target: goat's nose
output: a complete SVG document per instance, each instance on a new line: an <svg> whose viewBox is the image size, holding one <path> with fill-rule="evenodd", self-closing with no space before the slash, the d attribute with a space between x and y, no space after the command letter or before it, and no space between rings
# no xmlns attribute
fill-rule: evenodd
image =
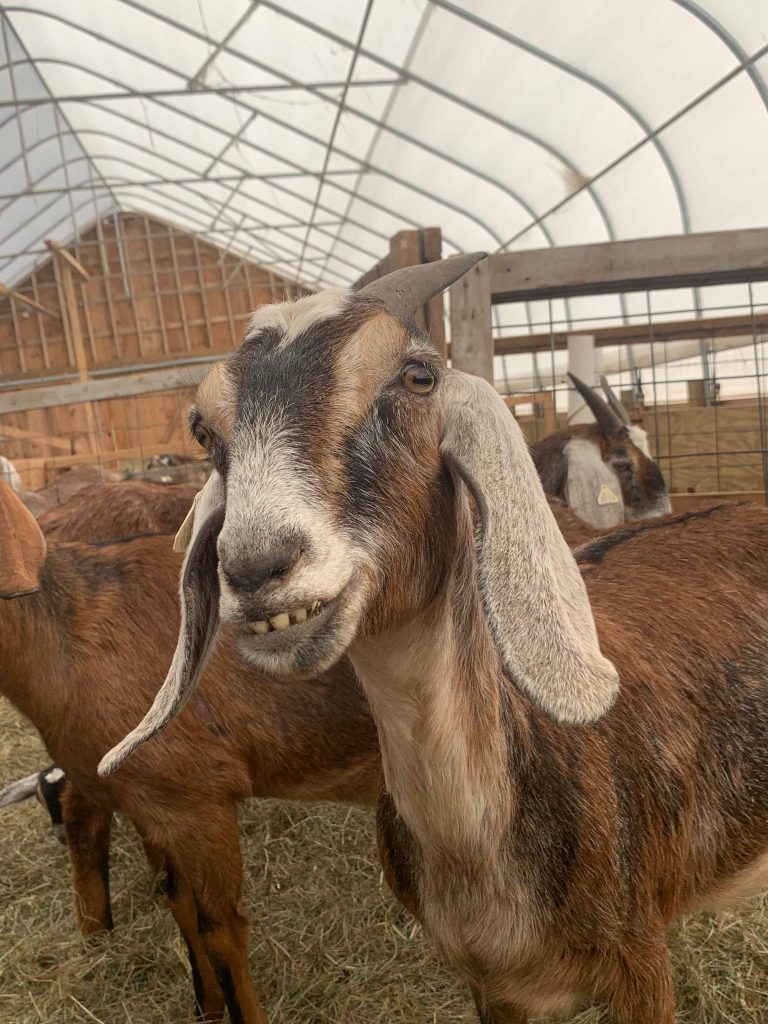
<svg viewBox="0 0 768 1024"><path fill-rule="evenodd" d="M229 585L235 590L241 592L255 592L270 582L285 579L300 559L303 549L301 540L296 539L274 548L267 553L252 555L240 552L228 553L226 546L219 553L221 569Z"/></svg>

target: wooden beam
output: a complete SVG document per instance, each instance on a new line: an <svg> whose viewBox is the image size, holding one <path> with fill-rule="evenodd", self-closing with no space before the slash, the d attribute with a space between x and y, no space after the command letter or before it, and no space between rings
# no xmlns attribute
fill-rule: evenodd
<svg viewBox="0 0 768 1024"><path fill-rule="evenodd" d="M45 244L54 254L58 256L85 281L90 280L90 275L76 258L57 242L52 239L46 239Z"/></svg>
<svg viewBox="0 0 768 1024"><path fill-rule="evenodd" d="M108 450L96 453L73 453L68 455L54 456L38 456L13 459L14 465L20 473L31 470L49 468L64 468L77 465L96 464L106 465L123 461L130 461L144 458L147 451L146 446L135 446L127 448L112 450ZM179 445L162 449L169 454L189 454Z"/></svg>
<svg viewBox="0 0 768 1024"><path fill-rule="evenodd" d="M25 305L43 314L56 319L61 319L60 314L43 305L36 300L28 297L19 292L9 288L0 283L0 294L8 295L10 299Z"/></svg>
<svg viewBox="0 0 768 1024"><path fill-rule="evenodd" d="M527 301L570 296L688 287L763 280L768 279L768 228L751 229L671 236L496 254L489 257L491 291L494 303Z"/></svg>
<svg viewBox="0 0 768 1024"><path fill-rule="evenodd" d="M495 355L503 355L544 351L549 351L553 341L555 349L567 349L567 337L576 334L594 335L596 346L603 347L627 344L669 341L744 335L751 336L753 329L758 332L768 331L768 314L756 314L754 319L750 316L735 316L659 322L650 324L646 322L602 328L586 328L582 331L576 330L559 331L552 334L542 333L496 338L495 343Z"/></svg>
<svg viewBox="0 0 768 1024"><path fill-rule="evenodd" d="M485 259L477 264L450 289L451 357L453 366L462 371L477 375L493 383L493 340L491 332L491 296L489 282L489 261Z"/></svg>
<svg viewBox="0 0 768 1024"><path fill-rule="evenodd" d="M42 435L37 431L18 427L13 425L0 423L0 438L4 439L19 440L28 440L38 444L49 445L55 448L66 451L71 451L71 442L70 440L50 435Z"/></svg>
<svg viewBox="0 0 768 1024"><path fill-rule="evenodd" d="M70 334L75 362L80 382L85 383L89 378L87 358L83 341L82 331L74 287L73 268L87 280L89 276L74 258L56 243L51 240L45 242L54 253L54 258L58 260L65 303L66 318L69 324ZM92 402L86 401L84 405L90 446L93 451L98 451L100 442L97 416Z"/></svg>
<svg viewBox="0 0 768 1024"><path fill-rule="evenodd" d="M182 389L195 386L210 369L211 363L189 365L168 369L86 381L82 382L0 393L0 415L29 410L105 400L161 391Z"/></svg>

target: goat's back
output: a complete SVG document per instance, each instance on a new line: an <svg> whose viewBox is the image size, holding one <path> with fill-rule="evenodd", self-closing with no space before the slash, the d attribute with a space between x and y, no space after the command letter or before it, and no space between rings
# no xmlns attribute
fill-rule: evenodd
<svg viewBox="0 0 768 1024"><path fill-rule="evenodd" d="M293 798L340 799L369 804L375 800L380 770L376 733L367 705L347 661L311 681L291 684L265 679L239 657L230 639L222 637L189 704L158 738L140 748L122 769L108 780L97 780L96 767L101 756L143 717L164 679L174 653L179 625L177 585L182 558L173 553L169 535L97 545L51 542L39 593L26 598L23 613L30 630L43 621L57 624L58 635L33 657L33 685L48 686L54 715L30 715L56 761L82 790L141 820L188 800L216 802L256 795Z"/></svg>
<svg viewBox="0 0 768 1024"><path fill-rule="evenodd" d="M162 485L138 481L100 483L78 493L65 503L47 511L39 519L39 525L47 537L73 541L94 542L143 533L175 532L181 524L197 492L197 487L187 484Z"/></svg>

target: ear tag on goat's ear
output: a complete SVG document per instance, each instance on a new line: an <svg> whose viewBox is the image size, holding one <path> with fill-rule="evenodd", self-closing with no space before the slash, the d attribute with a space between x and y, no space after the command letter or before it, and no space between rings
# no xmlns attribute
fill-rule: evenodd
<svg viewBox="0 0 768 1024"><path fill-rule="evenodd" d="M188 512L174 539L173 546L173 551L177 553L185 553L189 545L192 538L195 511L201 492L198 492L195 496Z"/></svg>
<svg viewBox="0 0 768 1024"><path fill-rule="evenodd" d="M602 506L619 503L620 499L618 495L615 494L607 484L603 484L597 496L597 505Z"/></svg>

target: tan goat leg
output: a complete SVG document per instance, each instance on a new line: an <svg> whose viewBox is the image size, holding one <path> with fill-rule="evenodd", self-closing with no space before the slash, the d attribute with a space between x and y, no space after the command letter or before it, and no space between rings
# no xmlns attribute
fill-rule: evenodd
<svg viewBox="0 0 768 1024"><path fill-rule="evenodd" d="M112 812L88 800L68 783L62 798L62 808L69 855L72 867L75 904L79 930L84 935L89 935L113 928L109 889L109 853Z"/></svg>
<svg viewBox="0 0 768 1024"><path fill-rule="evenodd" d="M639 951L631 951L623 959L622 964L616 973L614 988L605 995L607 1024L675 1024L675 1004L673 978L666 940L663 936L655 943L644 943Z"/></svg>
<svg viewBox="0 0 768 1024"><path fill-rule="evenodd" d="M200 816L200 809L196 807L194 827L185 838L177 830L173 837L175 848L169 852L169 858L191 889L196 910L197 932L224 997L232 1024L267 1024L267 1020L252 982L248 964L249 923L241 904L242 876L242 862L237 829L236 808L234 804L224 808L206 808L205 819Z"/></svg>
<svg viewBox="0 0 768 1024"><path fill-rule="evenodd" d="M196 1008L196 1021L216 1022L224 1020L225 999L198 929L198 910L191 886L181 873L168 862L165 892L167 902L186 943L193 979Z"/></svg>
<svg viewBox="0 0 768 1024"><path fill-rule="evenodd" d="M528 1024L529 1018L527 1012L514 1005L508 1003L489 1006L484 1004L481 996L473 988L473 994L479 1017L480 1024Z"/></svg>

